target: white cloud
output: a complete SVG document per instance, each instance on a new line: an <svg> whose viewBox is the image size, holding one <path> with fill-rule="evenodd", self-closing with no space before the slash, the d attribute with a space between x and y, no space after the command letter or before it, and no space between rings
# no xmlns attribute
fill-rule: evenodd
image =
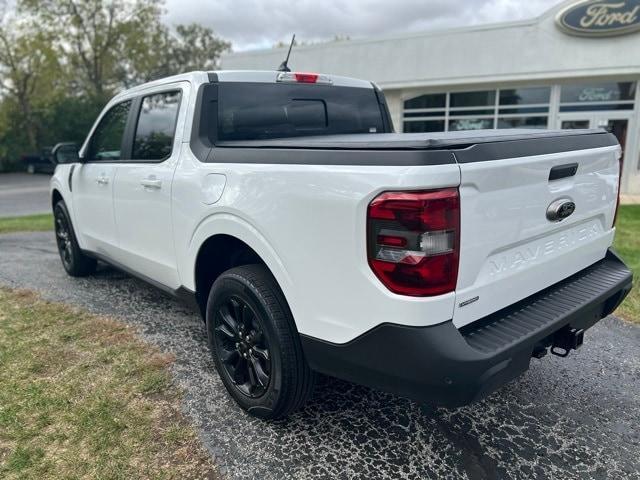
<svg viewBox="0 0 640 480"><path fill-rule="evenodd" d="M216 32L233 43L235 51L270 47L279 41L288 41L292 33L296 33L299 39L305 41L317 41L330 39L337 35L349 36L355 38L385 35L405 32L530 18L539 15L556 4L559 0L297 0L166 0L166 19L171 24L198 22L213 28Z"/></svg>

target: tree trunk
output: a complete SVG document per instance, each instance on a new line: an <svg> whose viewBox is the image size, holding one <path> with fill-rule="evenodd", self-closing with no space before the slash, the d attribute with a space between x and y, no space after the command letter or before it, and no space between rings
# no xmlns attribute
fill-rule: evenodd
<svg viewBox="0 0 640 480"><path fill-rule="evenodd" d="M21 109L23 117L24 125L26 132L28 144L31 153L35 153L38 149L37 132L37 127L33 119L30 103L27 98L22 97L19 102Z"/></svg>

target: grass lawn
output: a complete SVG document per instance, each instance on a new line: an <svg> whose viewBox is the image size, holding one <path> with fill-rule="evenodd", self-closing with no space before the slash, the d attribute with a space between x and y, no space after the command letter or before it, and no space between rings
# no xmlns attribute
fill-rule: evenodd
<svg viewBox="0 0 640 480"><path fill-rule="evenodd" d="M0 479L45 479L92 478L127 479L136 478L181 479L218 479L208 455L199 442L195 432L180 414L179 393L173 385L167 367L172 360L138 339L130 328L110 319L89 314L77 309L43 301L34 294L0 289Z"/></svg>
<svg viewBox="0 0 640 480"><path fill-rule="evenodd" d="M52 214L40 214L38 215L34 215L18 217L10 217L0 218L0 234L5 233L31 231L41 231L52 230L54 223Z"/></svg>
<svg viewBox="0 0 640 480"><path fill-rule="evenodd" d="M640 205L621 205L618 215L616 237L614 246L634 273L634 287L627 298L615 313L628 321L640 324L640 285L638 285L638 279L640 275Z"/></svg>

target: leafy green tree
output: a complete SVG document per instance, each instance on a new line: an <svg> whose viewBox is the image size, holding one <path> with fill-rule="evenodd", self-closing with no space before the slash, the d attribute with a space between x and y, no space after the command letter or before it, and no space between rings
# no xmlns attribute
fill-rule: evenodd
<svg viewBox="0 0 640 480"><path fill-rule="evenodd" d="M187 25L178 25L172 37L169 41L170 63L171 70L176 73L194 70L212 70L219 67L219 59L222 53L230 51L231 44L217 37L211 29L195 23Z"/></svg>
<svg viewBox="0 0 640 480"><path fill-rule="evenodd" d="M126 87L155 78L191 70L216 68L221 53L230 49L230 44L217 37L211 29L197 24L178 25L173 33L162 21L162 3L155 0L20 0L19 7L24 13L36 17L44 28L54 34L57 40L56 45L61 57L67 59L70 70L79 73L81 89L99 99L106 99L119 87Z"/></svg>
<svg viewBox="0 0 640 480"><path fill-rule="evenodd" d="M230 49L230 44L218 38L211 29L197 24L179 25L173 29L162 22L162 1L148 0L17 0L15 8L6 8L6 0L0 0L0 170L22 154L36 153L44 146L63 141L81 142L106 101L118 90L156 78L194 70L216 68L221 53Z"/></svg>
<svg viewBox="0 0 640 480"><path fill-rule="evenodd" d="M23 128L26 135L28 149L35 150L37 146L38 124L36 117L36 107L38 94L46 91L49 86L47 76L58 67L55 52L51 49L49 39L41 32L32 32L29 24L18 22L11 18L5 20L0 27L0 94L15 110L18 115L15 120Z"/></svg>
<svg viewBox="0 0 640 480"><path fill-rule="evenodd" d="M149 31L144 39L132 38L128 40L126 49L128 57L127 62L123 62L122 66L128 69L128 73L122 76L124 86L141 83L154 79L196 70L212 70L218 67L221 54L230 50L231 44L216 36L213 30L198 24L178 25L172 30L163 24L158 24L154 31Z"/></svg>
<svg viewBox="0 0 640 480"><path fill-rule="evenodd" d="M67 60L69 69L79 74L80 86L84 92L100 99L106 99L117 86L128 83L128 76L134 75L135 65L130 65L127 47L136 44L146 45L149 38L154 36L159 25L161 12L158 1L150 0L21 0L18 5L21 12L37 18L43 29L53 34L56 39L56 46L61 56Z"/></svg>

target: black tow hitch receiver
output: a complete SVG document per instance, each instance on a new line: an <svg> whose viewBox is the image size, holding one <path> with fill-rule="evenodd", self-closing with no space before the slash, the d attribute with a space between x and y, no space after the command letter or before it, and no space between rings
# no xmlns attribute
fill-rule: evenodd
<svg viewBox="0 0 640 480"><path fill-rule="evenodd" d="M569 327L565 327L554 334L553 339L553 344L551 349L551 353L564 358L568 355L571 350L576 350L583 344L584 338L584 329L577 329Z"/></svg>

